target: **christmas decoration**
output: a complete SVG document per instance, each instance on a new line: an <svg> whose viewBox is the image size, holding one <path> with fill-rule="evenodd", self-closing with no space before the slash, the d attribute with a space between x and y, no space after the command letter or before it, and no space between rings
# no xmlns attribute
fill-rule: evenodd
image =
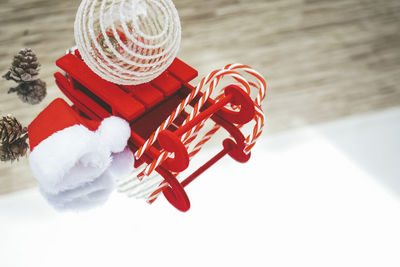
<svg viewBox="0 0 400 267"><path fill-rule="evenodd" d="M0 121L0 138L1 143L10 144L17 140L18 139L27 132L27 129L22 127L22 126L16 118L11 116L4 116Z"/></svg>
<svg viewBox="0 0 400 267"><path fill-rule="evenodd" d="M18 86L9 90L8 93L16 92L19 97L23 102L28 103L33 105L41 102L47 94L46 89L46 83L39 79L39 69L40 65L34 52L29 48L24 48L26 49L21 49L19 53L15 56L10 69L3 77L8 80L12 80L18 83Z"/></svg>
<svg viewBox="0 0 400 267"><path fill-rule="evenodd" d="M31 104L32 105L40 103L45 97L47 93L46 87L46 83L39 79L32 82L26 82L20 83L17 87L9 89L8 93L11 93L16 92L20 99L25 103Z"/></svg>
<svg viewBox="0 0 400 267"><path fill-rule="evenodd" d="M129 86L117 85L107 82L92 72L79 56L78 50L73 54L68 54L57 60L57 65L65 71L66 75L59 73L54 74L59 87L72 102L77 110L94 120L116 114L130 122L131 134L129 146L136 156L134 171L128 176L121 176L118 186L119 191L138 198L145 198L150 204L162 193L166 196L167 200L179 210L184 211L189 209L190 203L184 188L225 155L243 163L249 160L251 150L262 131L264 120L261 104L266 95L266 82L259 73L247 66L239 64L230 64L223 68L212 72L201 80L197 87L190 86L189 82L196 77L198 72L177 58L161 76L144 85ZM178 175L187 168L190 161L215 134L219 130L224 130L231 137L222 141L223 149L197 170L184 180ZM242 128L253 121L254 126L246 137L242 132ZM215 125L203 135L199 134L208 121ZM231 83L228 87L217 88L222 81L231 78ZM250 99L253 89L257 90L255 98ZM218 92L215 100L210 97L213 92ZM190 105L194 111L187 112Z"/></svg>
<svg viewBox="0 0 400 267"><path fill-rule="evenodd" d="M167 69L174 59L178 51L181 38L181 28L178 14L171 0L118 0L114 1L102 0L97 1L89 0L83 0L78 10L75 22L75 41L85 63L98 75L104 79L114 83L126 85L141 84L154 79Z"/></svg>
<svg viewBox="0 0 400 267"><path fill-rule="evenodd" d="M26 143L27 135L23 137L18 139L11 143L3 143L0 147L0 161L4 162L9 161L13 162L13 161L17 160L21 157L25 156L27 152L28 148L28 144Z"/></svg>
<svg viewBox="0 0 400 267"><path fill-rule="evenodd" d="M10 69L3 77L8 80L12 80L18 83L35 81L39 79L39 69L40 65L34 52L30 48L21 49L21 50L14 58Z"/></svg>
<svg viewBox="0 0 400 267"><path fill-rule="evenodd" d="M185 127L186 123L193 122L194 117L199 115L201 109L208 99L214 89L220 82L222 78L233 77L242 87L243 91L250 94L252 86L259 91L252 105L254 106L254 113L252 115L250 106L244 107L245 102L242 102L242 108L249 108L247 112L250 116L245 120L243 116L236 118L238 123L245 124L250 118L256 122L252 132L243 141L243 153L230 156L240 162L246 162L249 158L250 152L261 134L264 123L264 115L261 108L261 103L265 97L266 89L266 84L262 76L257 72L247 66L239 64L231 64L222 69L213 71L200 82L196 89L191 92L187 97L171 114L135 153L136 158L139 159L154 142L162 131L167 129L171 124L183 110L186 105L192 101L208 82L209 85L196 105L188 118L182 123L181 127ZM157 198L160 193L168 187L168 183L165 182L159 183L160 177L157 175L151 175L154 170L167 160L170 155L170 151L164 151L161 155L150 164L148 164L145 168L123 182L120 191L128 193L128 195L140 198L146 198L151 203ZM212 129L203 136L188 154L189 158L193 158L221 127L217 122ZM198 133L204 126L204 121L190 129L181 136L181 141L186 144L186 148L197 137ZM247 81L239 72L248 73L256 79L257 83ZM148 177L144 182L140 181L144 175ZM225 148L222 153L229 153L229 149ZM191 176L185 181L190 181L195 176ZM230 117L231 113L224 116ZM236 87L226 87L232 89ZM148 193L143 195L143 191Z"/></svg>
<svg viewBox="0 0 400 267"><path fill-rule="evenodd" d="M9 115L4 117L0 121L0 143L1 141L0 150L0 160L2 162L19 160L19 158L26 155L28 149L28 145L26 141L28 137L27 133L27 129L22 127L22 126L16 118Z"/></svg>
<svg viewBox="0 0 400 267"><path fill-rule="evenodd" d="M62 192L84 186L100 177L109 166L111 162L111 153L117 153L123 151L125 147L130 134L130 129L127 122L117 117L112 117L106 118L102 121L89 121L81 117L62 99L56 99L44 110L39 115L29 126L28 129L30 136L29 140L31 152L29 158L32 170L42 190L50 194L56 195Z"/></svg>
<svg viewBox="0 0 400 267"><path fill-rule="evenodd" d="M58 210L85 209L104 203L116 184L119 191L138 198L143 198L152 204L161 193L177 210L186 211L191 207L185 187L226 155L242 164L250 159L251 151L263 131L264 115L261 105L266 95L266 83L262 75L248 66L240 64L229 64L208 74L194 87L189 83L198 75L197 71L176 57L181 35L179 17L171 0L83 0L78 10L75 22L75 39L78 47L55 62L66 73L55 72L56 84L72 103L72 108L63 99L57 99L44 109L28 128L31 153L28 159L42 195ZM220 140L221 150L196 170L184 178L182 174L188 168L191 161L218 132L225 133L224 139Z"/></svg>

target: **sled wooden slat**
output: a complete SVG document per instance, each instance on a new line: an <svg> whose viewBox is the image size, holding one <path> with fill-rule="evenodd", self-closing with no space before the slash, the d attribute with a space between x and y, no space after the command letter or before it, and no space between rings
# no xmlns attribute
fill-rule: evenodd
<svg viewBox="0 0 400 267"><path fill-rule="evenodd" d="M68 54L56 61L57 66L58 66L65 71L95 95L99 97L111 106L113 115L118 115L128 120L133 120L142 114L145 110L144 105L127 93L122 90L116 85L101 78L88 68L86 64L75 56L76 55Z"/></svg>
<svg viewBox="0 0 400 267"><path fill-rule="evenodd" d="M65 76L58 72L54 74L57 84L61 91L72 101L76 108L85 114L90 118L94 120L101 120L101 119L109 116L110 114L86 95L78 90L73 89L70 83ZM81 103L82 100L85 104Z"/></svg>
<svg viewBox="0 0 400 267"><path fill-rule="evenodd" d="M149 109L153 107L165 99L163 93L148 83L144 83L146 84L136 85L121 85L120 87L127 91L138 100L142 103L143 103L146 108Z"/></svg>
<svg viewBox="0 0 400 267"><path fill-rule="evenodd" d="M192 80L198 76L198 71L193 68L176 57L175 59L168 69L167 69L172 75L183 83L187 83Z"/></svg>
<svg viewBox="0 0 400 267"><path fill-rule="evenodd" d="M149 83L156 88L163 92L166 97L170 96L171 95L181 88L181 82L175 78L166 71Z"/></svg>

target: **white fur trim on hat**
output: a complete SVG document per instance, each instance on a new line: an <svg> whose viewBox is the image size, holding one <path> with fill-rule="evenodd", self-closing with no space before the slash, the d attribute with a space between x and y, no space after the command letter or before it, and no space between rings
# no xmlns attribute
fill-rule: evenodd
<svg viewBox="0 0 400 267"><path fill-rule="evenodd" d="M61 211L70 210L85 210L96 207L105 203L114 188L114 182L127 177L130 175L134 168L134 158L133 154L129 148L125 148L124 152L117 153L112 155L112 160L111 164L105 172L91 182L83 184L79 186L56 194L52 194L40 187L40 192L49 203L51 205L56 209Z"/></svg>
<svg viewBox="0 0 400 267"><path fill-rule="evenodd" d="M127 147L126 147L124 151L112 155L112 163L108 169L107 171L108 171L115 181L118 181L123 179L126 178L131 175L131 174L134 169L134 156L131 150Z"/></svg>
<svg viewBox="0 0 400 267"><path fill-rule="evenodd" d="M85 210L93 208L105 203L106 202L114 187L113 179L110 174L106 171L99 177L93 181L80 186L79 187L55 194L50 194L41 188L40 187L40 192L49 203L56 209L61 211L72 210Z"/></svg>
<svg viewBox="0 0 400 267"><path fill-rule="evenodd" d="M111 162L110 151L102 145L99 136L82 125L75 125L56 132L44 140L36 146L30 154L29 159L30 165L34 175L42 189L48 193L55 194L75 188L83 184L91 182L102 174L107 169Z"/></svg>
<svg viewBox="0 0 400 267"><path fill-rule="evenodd" d="M97 132L101 139L104 143L109 148L111 152L116 153L123 151L127 144L127 142L131 134L130 126L128 122L118 117L112 116L103 120L97 131Z"/></svg>

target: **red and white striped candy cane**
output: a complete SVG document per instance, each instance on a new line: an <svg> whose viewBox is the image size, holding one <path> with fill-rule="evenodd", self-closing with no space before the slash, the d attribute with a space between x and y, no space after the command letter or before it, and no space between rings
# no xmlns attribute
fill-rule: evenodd
<svg viewBox="0 0 400 267"><path fill-rule="evenodd" d="M201 149L212 137L220 128L219 124L215 124L213 128L203 136L203 137L195 146L189 154L190 159L194 157ZM163 181L147 199L147 202L151 204L152 203L153 203L162 192L168 185L165 181Z"/></svg>
<svg viewBox="0 0 400 267"><path fill-rule="evenodd" d="M211 95L214 89L218 84L222 77L228 76L232 77L237 81L245 88L248 93L250 92L250 86L245 78L238 73L234 70L226 69L221 69L216 72L212 72L211 79L207 79L210 83L207 89L203 94L198 103L194 106L193 110L183 123L182 126L186 124L199 114L201 109ZM169 153L165 150L159 157L150 164L148 166L145 171L146 175L149 175L160 165L169 157ZM189 138L195 133L199 131L204 124L200 123L183 134L181 138L182 142L183 142ZM180 111L177 108L173 113Z"/></svg>
<svg viewBox="0 0 400 267"><path fill-rule="evenodd" d="M225 67L227 69L241 69L257 78L257 83L249 82L250 86L258 89L258 93L256 98L254 102L256 112L254 120L255 120L256 124L251 134L245 139L246 144L245 151L248 154L255 144L256 140L261 135L264 122L264 116L263 112L261 108L261 103L264 99L266 94L266 83L263 77L257 72L250 68L250 67L238 64L232 64ZM215 133L219 130L220 126L216 124L211 131L204 135L202 139L200 140L189 154L190 158L197 154L201 149L211 138ZM158 196L168 185L164 182L148 197L148 202L152 203ZM154 166L158 166L159 162L164 162L162 161L169 157L167 153L158 159L161 160L153 162ZM197 130L195 127L193 133L197 135L198 131L204 126L204 121L198 125ZM250 89L246 86L244 86L245 91L250 95ZM238 78L235 74L233 77L240 82L242 78ZM192 112L192 116L188 118L188 121L195 116ZM221 75L216 83L216 85L221 78ZM190 134L186 135L190 137ZM191 137L190 140L194 140Z"/></svg>
<svg viewBox="0 0 400 267"><path fill-rule="evenodd" d="M145 142L140 148L136 151L135 156L136 159L139 159L155 141L157 139L159 132L168 128L168 127L179 115L183 110L197 95L206 83L208 83L214 76L216 71L211 73L201 80L201 81L195 89L187 96L185 100L180 103L175 110L171 114L157 129Z"/></svg>
<svg viewBox="0 0 400 267"><path fill-rule="evenodd" d="M260 74L246 65L236 64L230 64L223 69L215 71L202 80L208 80L210 83L206 91L205 91L193 110L181 126L183 126L199 114L201 109L210 96L214 89L218 84L222 77L228 76L229 77L233 77L236 81L240 83L247 93L250 94L250 83L241 75L236 71L241 70L248 73L256 78L260 84L259 92L254 103L256 107L256 127L254 127L253 131L246 139L246 147L245 152L249 153L251 149L254 145L257 138L261 135L264 122L264 116L260 105L265 96L266 86L265 80L263 78ZM148 166L145 171L146 176L150 174L169 157L169 152L164 151L159 157L150 164ZM191 137L195 133L199 131L203 125L202 122L182 135L181 140L184 141ZM207 81L204 85L201 83L196 87L201 89L202 86L207 85ZM173 112L179 112L178 108Z"/></svg>
<svg viewBox="0 0 400 267"><path fill-rule="evenodd" d="M249 86L258 88L259 90L257 97L254 102L257 104L256 109L256 114L255 118L256 122L256 126L251 134L246 139L246 150L249 151L254 145L255 141L261 134L263 122L263 116L261 108L261 103L265 96L266 84L261 75L247 66L236 64L227 65L223 70L228 70L245 71L258 79L256 83L250 81L246 87L246 82L242 88L250 94L250 90ZM228 75L233 73L226 72L225 75L217 76L217 74L222 70L217 70L212 72L204 78L201 81L196 88L177 108L170 116L156 131L137 152L135 156L138 157L143 154L150 145L154 143L160 131L167 128L176 118L189 102L191 102L193 99L207 83L213 82L215 87L224 76L232 76L236 81L240 81L242 77L236 71L236 75ZM198 143L189 154L191 158L198 153L206 142L211 139L212 135L218 131L219 127L217 124L213 129L206 134ZM199 129L205 124L203 122L193 129L191 133L186 135L184 142L185 146L189 145L195 138ZM154 197L154 193L161 193L166 185L161 183L161 185L145 190L148 192L155 191L148 198ZM191 117L192 119L195 115L194 113Z"/></svg>

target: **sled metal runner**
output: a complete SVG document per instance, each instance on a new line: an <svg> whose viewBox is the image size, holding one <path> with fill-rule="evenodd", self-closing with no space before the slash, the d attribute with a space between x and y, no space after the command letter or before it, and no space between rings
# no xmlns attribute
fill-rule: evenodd
<svg viewBox="0 0 400 267"><path fill-rule="evenodd" d="M200 113L183 125L189 115L184 109L168 128L160 132L156 140L135 163L136 168L144 164L150 164L161 155L163 151L174 153L174 157L166 160L154 169L169 184L162 191L167 200L180 211L187 211L190 207L190 202L184 188L186 186L224 156L228 155L237 161L243 163L249 161L250 153L244 153L245 143L245 138L238 125L243 125L249 122L254 118L255 108L250 96L236 85L232 84L224 88L224 94L216 100L209 98L202 108ZM129 140L129 147L135 153L157 129L160 125L195 88L189 84L198 74L196 70L177 58L173 62L165 72L149 83L134 86L116 85L101 78L89 69L79 56L79 52L75 51L60 58L56 63L66 74L58 72L54 75L59 89L72 101L74 110L84 117L94 120L101 120L112 115L121 117L129 122L131 127L131 136ZM181 140L181 136L209 118L229 133L230 137L222 141L223 149L181 182L176 178L176 174L182 172L188 167L190 159L187 147ZM189 105L193 107L202 95L200 92ZM241 108L237 111L225 108L230 104Z"/></svg>

